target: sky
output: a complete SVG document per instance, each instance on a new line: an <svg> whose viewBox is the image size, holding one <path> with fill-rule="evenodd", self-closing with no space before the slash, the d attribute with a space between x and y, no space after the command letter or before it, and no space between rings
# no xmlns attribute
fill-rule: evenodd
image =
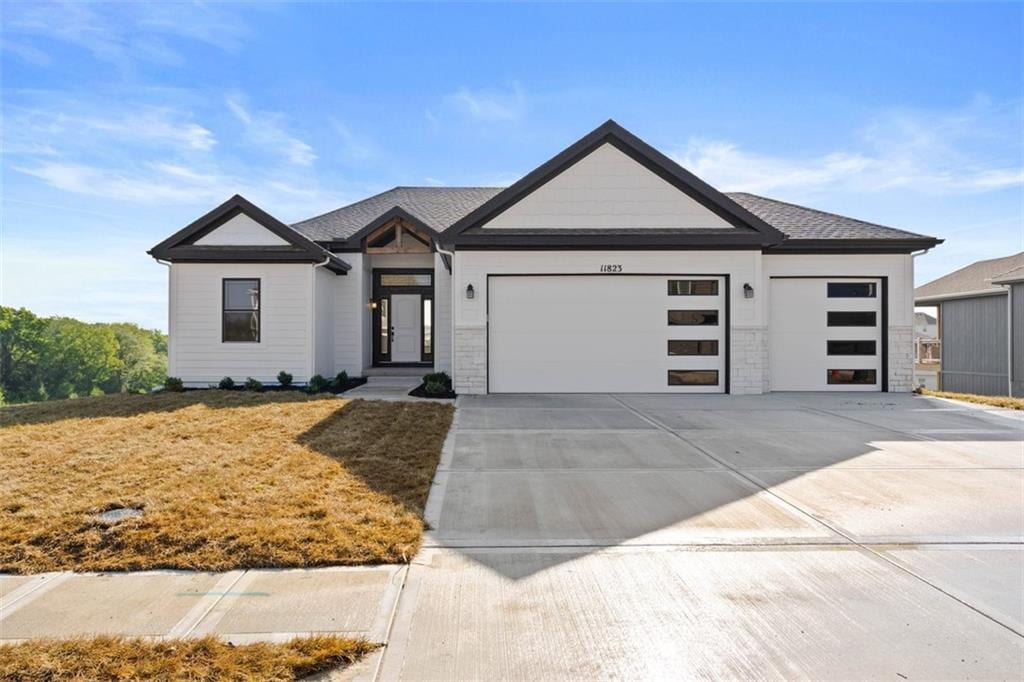
<svg viewBox="0 0 1024 682"><path fill-rule="evenodd" d="M1024 3L774 4L417 4L7 3L0 10L0 92L3 116L0 257L0 304L93 321L128 321L166 330L167 269L146 256L146 250L237 192L288 223L307 218L397 185L507 185L611 117L722 191L747 191L943 238L946 243L915 260L918 285L978 260L1024 251Z"/></svg>

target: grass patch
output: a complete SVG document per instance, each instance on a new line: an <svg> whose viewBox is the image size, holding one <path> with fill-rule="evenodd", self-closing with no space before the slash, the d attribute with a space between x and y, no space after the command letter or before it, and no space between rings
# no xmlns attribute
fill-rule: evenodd
<svg viewBox="0 0 1024 682"><path fill-rule="evenodd" d="M234 646L212 637L163 641L151 641L146 639L99 636L86 638L33 640L11 645L0 645L0 679L13 681L118 680L158 679L163 680L261 680L274 681L293 680L341 665L351 664L378 646L365 641L331 636L317 636L296 639L286 643L259 643Z"/></svg>
<svg viewBox="0 0 1024 682"><path fill-rule="evenodd" d="M5 463L0 485L0 571L192 569L218 571L239 568L344 565L408 561L418 549L423 530L422 511L454 409L449 404L355 401L293 393L258 394L214 390L146 396L116 395L0 408L0 449ZM117 507L142 508L143 515L106 526L96 515Z"/></svg>
<svg viewBox="0 0 1024 682"><path fill-rule="evenodd" d="M986 396L982 395L935 391L929 389L919 388L914 393L931 397L945 398L989 406L1019 410L1024 410L1024 399L1015 397L995 396Z"/></svg>

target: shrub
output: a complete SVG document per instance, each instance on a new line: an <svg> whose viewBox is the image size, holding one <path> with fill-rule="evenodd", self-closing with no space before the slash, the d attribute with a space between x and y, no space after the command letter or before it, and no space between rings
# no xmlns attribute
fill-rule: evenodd
<svg viewBox="0 0 1024 682"><path fill-rule="evenodd" d="M337 374L334 380L335 386L339 388L344 388L349 384L350 380L347 371L343 370Z"/></svg>
<svg viewBox="0 0 1024 682"><path fill-rule="evenodd" d="M307 388L310 393L319 393L327 389L330 382L321 375L317 374L310 378Z"/></svg>
<svg viewBox="0 0 1024 682"><path fill-rule="evenodd" d="M248 391L257 392L262 391L262 383L256 379L252 377L247 377L244 385L244 389Z"/></svg>
<svg viewBox="0 0 1024 682"><path fill-rule="evenodd" d="M450 389L452 384L451 379L447 373L442 371L443 372L437 372L426 374L423 378L424 384L439 383L446 387L446 389Z"/></svg>
<svg viewBox="0 0 1024 682"><path fill-rule="evenodd" d="M282 370L277 376L278 381L281 387L289 387L292 383L293 379L293 375Z"/></svg>
<svg viewBox="0 0 1024 682"><path fill-rule="evenodd" d="M219 381L218 388L224 390L230 390L235 387L235 383L231 377L226 376Z"/></svg>
<svg viewBox="0 0 1024 682"><path fill-rule="evenodd" d="M175 377L166 377L163 384L164 390L168 392L180 392L184 390L184 387L182 379Z"/></svg>
<svg viewBox="0 0 1024 682"><path fill-rule="evenodd" d="M449 386L439 381L426 381L424 384L424 392L429 395L445 395L450 391Z"/></svg>

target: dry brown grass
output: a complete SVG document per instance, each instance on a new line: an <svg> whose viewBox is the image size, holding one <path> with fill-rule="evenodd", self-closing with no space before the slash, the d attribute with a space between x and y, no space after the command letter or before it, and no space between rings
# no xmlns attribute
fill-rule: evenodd
<svg viewBox="0 0 1024 682"><path fill-rule="evenodd" d="M1024 410L1024 399L1011 397L999 396L989 396L948 392L935 391L921 388L916 391L919 394L932 397L945 398L1002 408L1020 410Z"/></svg>
<svg viewBox="0 0 1024 682"><path fill-rule="evenodd" d="M329 636L318 636L296 639L286 643L261 643L233 646L211 637L156 642L143 639L100 636L61 640L34 640L12 645L0 645L0 680L34 682L39 681L150 680L253 680L274 681L293 680L341 665L353 663L378 646L365 641Z"/></svg>
<svg viewBox="0 0 1024 682"><path fill-rule="evenodd" d="M369 402L310 397L297 393L252 394L239 392L203 391L151 396L109 396L0 408L0 449L3 459L0 493L0 571L191 569L216 570L394 562L407 560L417 551L423 530L422 511L454 408L436 403ZM145 515L107 527L97 521L96 513L119 506L142 506Z"/></svg>

